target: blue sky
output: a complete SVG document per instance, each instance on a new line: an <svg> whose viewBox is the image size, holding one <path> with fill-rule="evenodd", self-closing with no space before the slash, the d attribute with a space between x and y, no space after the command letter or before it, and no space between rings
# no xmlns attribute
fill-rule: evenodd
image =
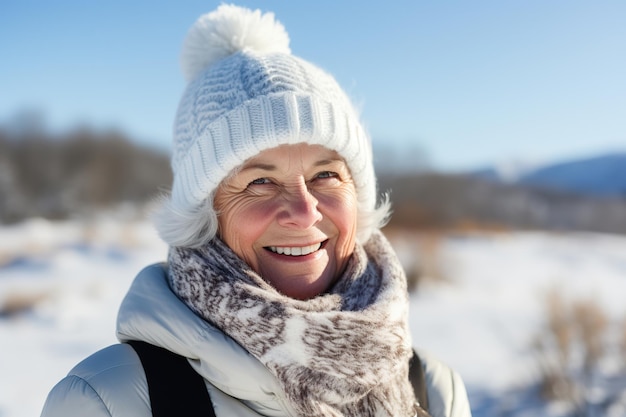
<svg viewBox="0 0 626 417"><path fill-rule="evenodd" d="M292 52L330 71L358 105L374 141L392 144L398 149L422 149L436 169L458 170L511 160L534 161L560 160L626 149L626 1L549 0L399 1L380 2L321 0L306 2L278 1L240 1L236 4L273 12L290 34ZM220 2L204 1L110 1L106 2L3 0L0 11L0 124L26 109L40 109L52 129L68 129L80 123L101 127L117 127L142 142L169 149L171 126L178 102L185 86L178 62L180 47L188 29L199 15L213 10Z"/></svg>

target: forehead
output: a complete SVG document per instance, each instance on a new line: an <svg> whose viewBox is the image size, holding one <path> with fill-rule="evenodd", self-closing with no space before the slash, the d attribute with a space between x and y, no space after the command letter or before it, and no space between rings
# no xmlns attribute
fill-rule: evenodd
<svg viewBox="0 0 626 417"><path fill-rule="evenodd" d="M280 168L295 162L306 164L322 165L334 162L345 162L341 156L335 151L324 147L320 145L311 145L303 143L292 145L283 145L263 151L248 160L242 165L242 169L273 167Z"/></svg>

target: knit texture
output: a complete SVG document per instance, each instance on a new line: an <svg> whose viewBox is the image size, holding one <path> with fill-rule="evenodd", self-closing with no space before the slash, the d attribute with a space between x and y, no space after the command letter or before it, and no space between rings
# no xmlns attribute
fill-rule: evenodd
<svg viewBox="0 0 626 417"><path fill-rule="evenodd" d="M337 152L347 163L356 186L359 206L363 211L373 211L376 205L376 182L373 166L371 143L350 100L332 76L311 63L290 54L287 35L282 25L265 15L235 6L222 5L216 11L200 18L187 37L192 39L183 51L185 73L190 80L181 98L174 123L172 165L174 177L171 196L173 212L181 214L197 212L223 179L248 159L267 149L286 144L306 143L324 146ZM271 43L262 45L259 38Z"/></svg>
<svg viewBox="0 0 626 417"><path fill-rule="evenodd" d="M406 417L416 415L416 402L408 377L408 363L412 353L410 335L407 324L408 304L405 275L389 244L380 232L375 232L365 246L358 245L343 275L328 293L307 301L294 300L279 293L255 273L217 238L200 249L175 248L170 251L170 285L175 294L197 314L226 333L260 361L275 375L297 416L383 416Z"/></svg>

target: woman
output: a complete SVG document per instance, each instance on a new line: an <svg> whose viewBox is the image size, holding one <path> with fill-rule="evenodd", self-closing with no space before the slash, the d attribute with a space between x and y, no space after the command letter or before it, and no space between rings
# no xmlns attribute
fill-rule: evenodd
<svg viewBox="0 0 626 417"><path fill-rule="evenodd" d="M216 416L425 416L409 378L409 363L414 353L407 324L408 300L404 273L393 251L379 230L388 215L389 203L378 204L370 143L347 97L331 76L309 63L290 54L288 35L272 15L223 4L215 11L201 17L191 29L183 47L182 66L189 83L176 115L172 163L174 178L171 196L165 198L154 216L155 226L170 248L167 265L151 265L138 275L121 305L116 331L120 342L143 341L182 356L203 379ZM141 360L128 342L100 350L79 364L50 392L42 416L151 416L151 400ZM470 416L466 393L460 378L444 365L423 356L430 416Z"/></svg>

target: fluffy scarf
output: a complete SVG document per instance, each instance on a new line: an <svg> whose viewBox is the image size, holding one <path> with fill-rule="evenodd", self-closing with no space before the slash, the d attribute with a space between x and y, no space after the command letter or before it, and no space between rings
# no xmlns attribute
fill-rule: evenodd
<svg viewBox="0 0 626 417"><path fill-rule="evenodd" d="M404 272L390 245L380 232L376 232L365 246L357 245L344 273L327 293L306 301L296 300L281 294L267 283L217 238L200 249L172 248L169 255L170 287L194 312L226 333L266 366L279 382L293 411L300 416L383 416L404 417L420 415L408 376L408 365L412 350L407 322L408 302Z"/></svg>

